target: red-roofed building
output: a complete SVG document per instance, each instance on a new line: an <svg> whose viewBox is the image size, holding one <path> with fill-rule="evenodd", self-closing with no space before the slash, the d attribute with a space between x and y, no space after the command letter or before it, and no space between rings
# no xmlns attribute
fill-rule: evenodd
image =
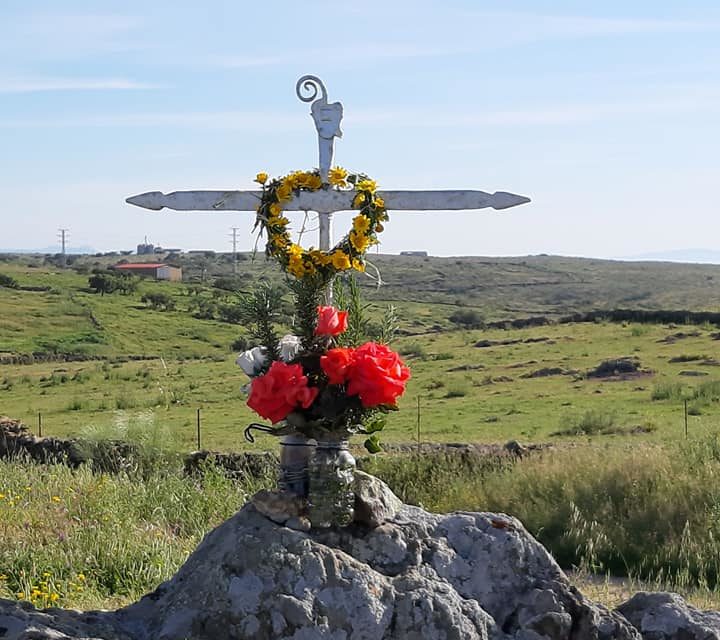
<svg viewBox="0 0 720 640"><path fill-rule="evenodd" d="M182 281L182 269L178 267L174 267L163 263L123 263L114 265L114 269L124 272L140 276L151 277L157 280Z"/></svg>

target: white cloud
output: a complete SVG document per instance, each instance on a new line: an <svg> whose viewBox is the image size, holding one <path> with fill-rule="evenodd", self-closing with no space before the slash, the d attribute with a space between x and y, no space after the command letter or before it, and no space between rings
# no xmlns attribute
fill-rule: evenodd
<svg viewBox="0 0 720 640"><path fill-rule="evenodd" d="M720 91L703 87L671 85L659 93L611 102L568 103L540 105L531 108L482 111L467 109L452 112L444 108L390 107L353 110L347 114L344 121L347 127L378 126L425 129L495 126L558 126L621 118L635 115L690 113L706 110L717 111L720 107ZM0 121L0 128L19 128L128 127L133 128L156 127L175 127L216 130L259 132L272 132L295 131L307 124L307 115L303 113L256 111L201 111L197 112L153 112L126 114L121 113L49 118L8 119Z"/></svg>
<svg viewBox="0 0 720 640"><path fill-rule="evenodd" d="M141 82L120 78L80 78L58 77L38 77L34 78L0 78L0 93L25 93L59 91L87 91L110 90L146 90L163 88L162 85Z"/></svg>
<svg viewBox="0 0 720 640"><path fill-rule="evenodd" d="M140 39L140 29L144 23L138 17L120 15L43 13L29 13L4 20L0 26L0 54L10 56L5 58L6 63L11 60L18 62L22 61L26 64L30 61L41 59L59 59L98 53L113 53L147 49L147 44Z"/></svg>

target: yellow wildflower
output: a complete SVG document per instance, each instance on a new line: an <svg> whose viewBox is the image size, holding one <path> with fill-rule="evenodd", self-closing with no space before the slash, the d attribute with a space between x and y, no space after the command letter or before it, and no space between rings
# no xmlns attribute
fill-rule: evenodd
<svg viewBox="0 0 720 640"><path fill-rule="evenodd" d="M311 276L315 275L317 271L316 267L314 263L310 261L305 261L304 266L304 275L308 275Z"/></svg>
<svg viewBox="0 0 720 640"><path fill-rule="evenodd" d="M285 182L276 189L275 193L277 197L280 202L290 199L292 195L293 187Z"/></svg>
<svg viewBox="0 0 720 640"><path fill-rule="evenodd" d="M294 254L290 256L288 266L288 271L293 275L299 278L303 276L305 272L305 268L304 263L301 256Z"/></svg>
<svg viewBox="0 0 720 640"><path fill-rule="evenodd" d="M359 193L354 197L352 205L354 208L358 208L362 207L365 203L366 198L364 193Z"/></svg>
<svg viewBox="0 0 720 640"><path fill-rule="evenodd" d="M384 209L385 207L385 203L383 198L379 196L376 195L374 199L374 204L376 208L380 209Z"/></svg>
<svg viewBox="0 0 720 640"><path fill-rule="evenodd" d="M59 594L55 593L52 593L50 596L50 600L54 602L58 600L59 598Z"/></svg>
<svg viewBox="0 0 720 640"><path fill-rule="evenodd" d="M303 248L299 245L295 243L294 243L289 247L288 252L290 256L301 256L303 252Z"/></svg>
<svg viewBox="0 0 720 640"><path fill-rule="evenodd" d="M255 179L255 181L259 183L264 185L267 182L268 178L268 174L264 172L259 172L261 173L258 173Z"/></svg>
<svg viewBox="0 0 720 640"><path fill-rule="evenodd" d="M368 191L373 194L376 191L377 187L376 181L370 179L366 179L358 182L356 187L358 191Z"/></svg>
<svg viewBox="0 0 720 640"><path fill-rule="evenodd" d="M0 494L0 500L3 500L5 498L5 494L1 493Z"/></svg>
<svg viewBox="0 0 720 640"><path fill-rule="evenodd" d="M360 253L364 253L370 243L369 239L366 235L357 233L353 230L350 234L349 239L351 244L356 251Z"/></svg>
<svg viewBox="0 0 720 640"><path fill-rule="evenodd" d="M330 184L334 186L344 187L347 186L346 177L347 179L348 172L344 169L340 167L335 167L330 169L328 177Z"/></svg>
<svg viewBox="0 0 720 640"><path fill-rule="evenodd" d="M352 261L352 268L360 272L365 272L365 263L361 260L357 258L353 258Z"/></svg>
<svg viewBox="0 0 720 640"><path fill-rule="evenodd" d="M282 213L283 209L281 205L278 203L272 203L269 208L269 212L271 217L278 216Z"/></svg>
<svg viewBox="0 0 720 640"><path fill-rule="evenodd" d="M332 263L335 269L340 270L344 270L349 269L351 265L349 257L341 250L336 250L332 256Z"/></svg>
<svg viewBox="0 0 720 640"><path fill-rule="evenodd" d="M61 502L61 498L60 497L55 495L56 496L52 496L52 502L59 503Z"/></svg>
<svg viewBox="0 0 720 640"><path fill-rule="evenodd" d="M281 233L274 236L272 240L273 244L279 249L284 250L290 242L286 234Z"/></svg>
<svg viewBox="0 0 720 640"><path fill-rule="evenodd" d="M18 599L21 599L25 597L25 593L23 592L17 592L16 595Z"/></svg>
<svg viewBox="0 0 720 640"><path fill-rule="evenodd" d="M313 174L308 176L306 183L307 188L314 190L317 190L321 188L323 183L322 178L318 175Z"/></svg>
<svg viewBox="0 0 720 640"><path fill-rule="evenodd" d="M78 573L77 576L77 580L81 581L85 581L86 579L85 575L82 573Z"/></svg>
<svg viewBox="0 0 720 640"><path fill-rule="evenodd" d="M42 576L45 577L50 577L51 575L51 573L47 572L43 572Z"/></svg>
<svg viewBox="0 0 720 640"><path fill-rule="evenodd" d="M360 214L353 219L353 228L356 232L364 234L369 229L371 221L366 215Z"/></svg>

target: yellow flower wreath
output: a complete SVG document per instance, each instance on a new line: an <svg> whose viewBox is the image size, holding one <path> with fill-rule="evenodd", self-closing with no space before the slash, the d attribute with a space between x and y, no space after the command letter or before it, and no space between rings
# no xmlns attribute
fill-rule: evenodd
<svg viewBox="0 0 720 640"><path fill-rule="evenodd" d="M363 174L350 174L340 166L330 169L328 177L329 185L324 185L318 170L309 172L297 171L268 182L268 176L265 172L257 174L256 181L263 186L262 198L257 211L257 222L267 233L266 253L276 259L286 272L299 279L321 276L325 279L331 278L335 273L353 268L361 272L365 270L364 254L370 246L377 243L377 234L383 230L382 222L387 221L388 217L383 199L376 193L377 183ZM283 216L284 205L299 191L317 191L324 188L355 192L351 205L360 212L353 219L352 229L328 252L313 248L305 249L292 241L288 228L289 220Z"/></svg>

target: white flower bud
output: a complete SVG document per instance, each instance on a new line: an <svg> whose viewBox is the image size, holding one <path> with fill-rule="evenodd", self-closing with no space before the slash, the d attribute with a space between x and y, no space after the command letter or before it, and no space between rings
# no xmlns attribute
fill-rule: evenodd
<svg viewBox="0 0 720 640"><path fill-rule="evenodd" d="M259 346L253 348L238 355L236 362L249 377L253 377L258 375L267 361L267 357L264 348Z"/></svg>
<svg viewBox="0 0 720 640"><path fill-rule="evenodd" d="M281 338L278 344L281 361L288 362L294 359L297 355L300 349L300 337L289 334Z"/></svg>

